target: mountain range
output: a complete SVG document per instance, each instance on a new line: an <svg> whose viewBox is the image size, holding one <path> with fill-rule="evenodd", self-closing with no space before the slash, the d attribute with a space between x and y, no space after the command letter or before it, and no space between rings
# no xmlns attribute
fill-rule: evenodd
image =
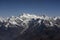
<svg viewBox="0 0 60 40"><path fill-rule="evenodd" d="M0 17L0 40L60 40L60 17L51 17L44 15L41 16L40 14L40 16L31 14L21 14L23 15L9 17L5 18L4 17Z"/></svg>

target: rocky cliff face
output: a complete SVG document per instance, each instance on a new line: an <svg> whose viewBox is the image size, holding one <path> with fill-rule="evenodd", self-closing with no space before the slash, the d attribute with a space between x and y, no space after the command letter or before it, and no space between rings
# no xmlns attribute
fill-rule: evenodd
<svg viewBox="0 0 60 40"><path fill-rule="evenodd" d="M0 17L0 40L60 40L60 17L49 17L44 15L42 16L33 15L27 14L23 14L23 15L15 17L15 16L10 17L6 18Z"/></svg>

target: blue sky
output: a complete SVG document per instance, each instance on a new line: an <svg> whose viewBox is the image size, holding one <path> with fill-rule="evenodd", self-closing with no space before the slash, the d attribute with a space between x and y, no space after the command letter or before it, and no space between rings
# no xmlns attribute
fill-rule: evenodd
<svg viewBox="0 0 60 40"><path fill-rule="evenodd" d="M60 1L58 0L0 0L0 16L12 16L12 15L16 16L23 13L27 13L34 14L41 15L45 14L49 16L60 16Z"/></svg>

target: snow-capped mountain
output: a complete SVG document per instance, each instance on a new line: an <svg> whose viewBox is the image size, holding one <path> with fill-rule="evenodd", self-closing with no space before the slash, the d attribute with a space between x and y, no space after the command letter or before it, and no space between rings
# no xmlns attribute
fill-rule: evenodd
<svg viewBox="0 0 60 40"><path fill-rule="evenodd" d="M54 33L58 32L60 30L59 28L60 28L60 17L49 17L45 15L39 16L38 15L24 14L16 17L15 16L12 16L12 17L7 17L7 18L0 17L0 38L1 40L32 40L32 39L29 39L31 37L31 35L38 35L39 34L39 35L42 35L42 34L45 35L44 33L47 31L48 34L45 34L48 35L49 33L48 33L48 30L50 32L51 30L54 31ZM1 35L3 35L1 36ZM58 30L57 29L58 29ZM57 30L57 31L56 30ZM56 31L56 32L55 31ZM51 32L52 33L52 32ZM39 39L38 40L39 40Z"/></svg>
<svg viewBox="0 0 60 40"><path fill-rule="evenodd" d="M58 21L60 20L60 17L49 17L44 15L40 16L28 14L23 14L23 15L15 17L15 16L10 17L6 18L0 17L0 23L2 23L3 23L5 27L7 27L11 24L12 25L16 25L21 26L22 25L23 27L24 23L27 27L30 20L31 21L33 20L31 19L37 20L38 18L38 23L41 23L41 20L44 20L44 22L42 22L50 26L53 25L57 24L58 26L57 21ZM49 25L50 22L51 25ZM58 23L59 23L60 22L58 22ZM0 25L1 25L2 24L0 24Z"/></svg>

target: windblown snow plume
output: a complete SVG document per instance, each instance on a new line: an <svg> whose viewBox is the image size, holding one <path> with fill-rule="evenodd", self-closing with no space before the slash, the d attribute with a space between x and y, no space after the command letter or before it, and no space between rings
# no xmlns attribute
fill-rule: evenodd
<svg viewBox="0 0 60 40"><path fill-rule="evenodd" d="M0 17L0 40L60 40L60 17L49 17L44 15L40 16L27 14L24 14L16 17L14 16L6 18Z"/></svg>

